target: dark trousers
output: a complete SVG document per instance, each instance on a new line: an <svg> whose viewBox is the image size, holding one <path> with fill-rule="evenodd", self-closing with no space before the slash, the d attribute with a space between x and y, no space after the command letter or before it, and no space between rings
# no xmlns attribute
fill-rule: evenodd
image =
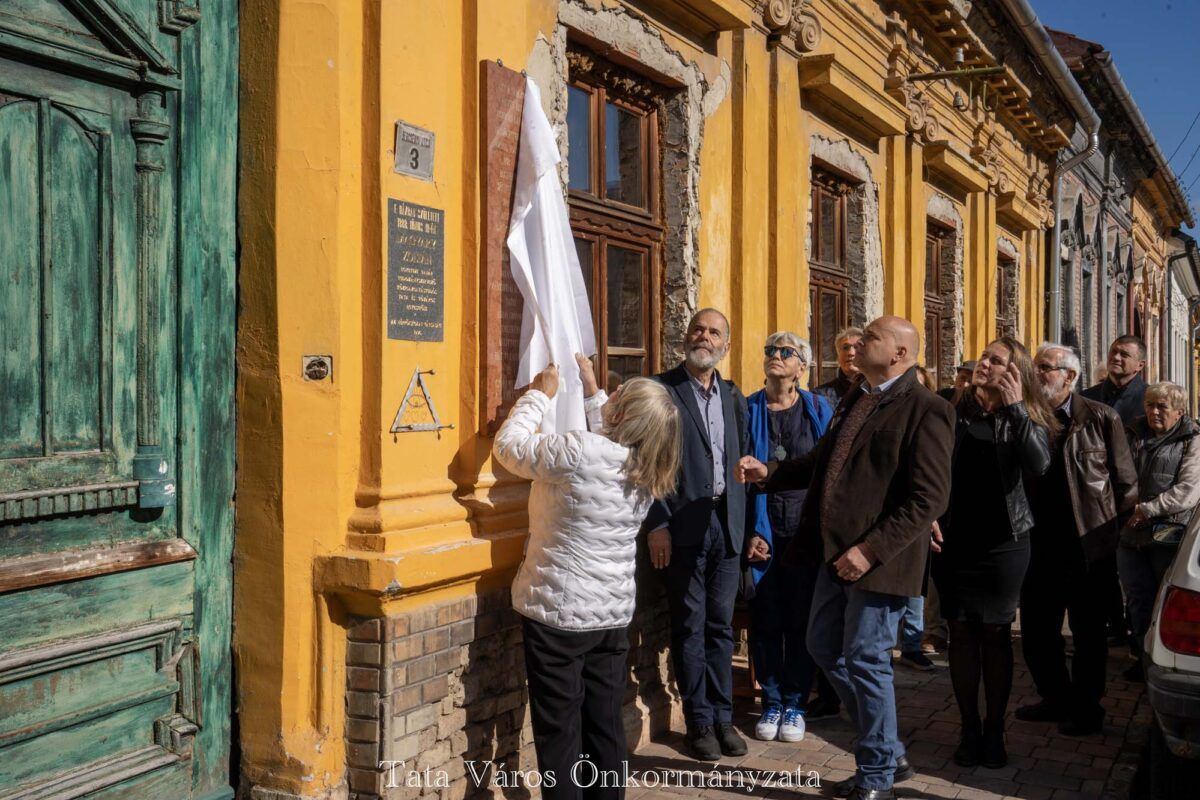
<svg viewBox="0 0 1200 800"><path fill-rule="evenodd" d="M673 548L665 577L671 621L671 649L677 687L682 698L685 718L689 729L732 721L732 661L734 642L731 622L740 576L740 554L730 551L724 523L719 512L714 509L702 545Z"/></svg>
<svg viewBox="0 0 1200 800"><path fill-rule="evenodd" d="M563 631L523 617L524 648L534 742L542 782L541 795L548 800L622 800L625 789L612 776L622 776L627 751L622 718L628 645L627 628L592 631ZM572 769L585 753L593 766L575 770L580 782L572 781Z"/></svg>
<svg viewBox="0 0 1200 800"><path fill-rule="evenodd" d="M1120 545L1117 555L1119 573L1128 601L1135 652L1140 655L1143 651L1145 637L1148 631L1159 587L1173 561L1177 548L1154 546L1137 549Z"/></svg>
<svg viewBox="0 0 1200 800"><path fill-rule="evenodd" d="M751 622L750 647L756 678L762 690L762 706L764 710L771 707L805 710L808 696L817 668L807 648L806 638L817 572L822 567L818 562L788 565L778 555L755 587L755 594L750 603ZM777 543L776 552L782 552L784 548L782 543Z"/></svg>
<svg viewBox="0 0 1200 800"><path fill-rule="evenodd" d="M1092 722L1104 716L1100 702L1105 690L1107 658L1107 621L1106 590L1116 574L1115 555L1088 563L1077 538L1033 547L1030 564L1022 589L1020 610L1024 657L1041 699L1061 705L1073 718L1082 722ZM1074 652L1070 672L1067 668L1062 628L1065 614L1071 632Z"/></svg>

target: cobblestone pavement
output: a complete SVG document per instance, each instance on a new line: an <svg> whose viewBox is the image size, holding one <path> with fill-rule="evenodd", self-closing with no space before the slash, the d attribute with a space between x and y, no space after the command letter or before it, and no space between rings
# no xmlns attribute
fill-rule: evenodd
<svg viewBox="0 0 1200 800"><path fill-rule="evenodd" d="M1012 710L1037 699L1016 638L1016 670L1007 732L1008 766L1001 769L959 768L951 757L958 740L958 717L944 655L933 657L939 669L926 674L895 664L899 730L918 775L896 787L898 797L985 800L1020 797L1024 800L1122 800L1127 799L1149 720L1147 704L1142 701L1142 685L1124 682L1119 675L1129 663L1124 647L1110 649L1108 693L1104 703L1108 713L1103 733L1077 739L1060 735L1052 724L1020 722L1011 717ZM664 773L704 768L709 781L702 790L685 785L629 788L629 800L651 800L684 795L710 797L785 797L829 796L833 783L853 774L852 727L845 718L812 721L804 741L794 744L754 741L753 728L759 711L756 702L742 699L735 711L735 723L750 744L747 757L723 760L714 768L724 785L715 788L707 766L691 761L684 753L682 735L674 733L638 750L630 760L631 769ZM774 787L761 786L765 773L774 773ZM674 772L673 779L682 785L689 782ZM820 789L812 785L819 775ZM756 776L760 785L750 786Z"/></svg>

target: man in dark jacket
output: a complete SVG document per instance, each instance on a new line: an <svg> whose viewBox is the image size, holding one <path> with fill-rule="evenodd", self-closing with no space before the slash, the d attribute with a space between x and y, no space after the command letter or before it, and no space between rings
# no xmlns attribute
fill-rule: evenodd
<svg viewBox="0 0 1200 800"><path fill-rule="evenodd" d="M1146 386L1142 373L1146 365L1146 345L1140 337L1132 335L1123 335L1114 340L1109 350L1107 364L1108 374L1104 380L1084 390L1081 395L1087 399L1100 402L1114 409L1126 426L1145 414L1143 403Z"/></svg>
<svg viewBox="0 0 1200 800"><path fill-rule="evenodd" d="M1100 402L1116 411L1126 428L1145 414L1143 405L1146 385L1142 374L1146 364L1147 349L1144 341L1139 336L1123 335L1115 339L1110 347L1107 362L1107 377L1101 382L1081 392L1084 398ZM1121 589L1115 574L1100 587L1096 601L1104 609L1110 641L1117 643L1128 638L1129 631Z"/></svg>
<svg viewBox="0 0 1200 800"><path fill-rule="evenodd" d="M814 388L812 392L825 398L832 409L836 409L840 401L849 391L859 373L854 361L863 333L858 327L848 327L837 333L834 341L838 367L838 373L834 378ZM817 352L816 356L819 360L821 355Z"/></svg>
<svg viewBox="0 0 1200 800"><path fill-rule="evenodd" d="M891 800L893 783L913 776L898 736L890 650L896 642L897 624L908 597L921 594L929 551L931 525L948 507L955 412L945 400L920 387L914 367L919 353L919 335L912 323L897 317L882 317L866 327L855 360L863 376L842 404L817 448L800 459L763 465L752 458L743 459L738 471L743 479L764 483L768 492L809 486L799 530L792 547L817 547L827 567L819 575L814 595L808 638L809 651L831 679L859 732L856 777L835 787L835 795L865 800Z"/></svg>
<svg viewBox="0 0 1200 800"><path fill-rule="evenodd" d="M1063 427L1053 444L1051 467L1044 476L1028 482L1036 521L1031 537L1031 557L1022 592L1020 609L1024 656L1041 700L1016 710L1017 718L1025 721L1058 721L1060 733L1076 737L1101 730L1105 713L1100 703L1105 689L1107 656L1105 609L1100 603L1116 573L1116 550L1121 519L1132 510L1137 500L1136 475L1123 425L1115 410L1073 392L1081 370L1078 356L1065 345L1042 345L1034 359L1041 388ZM1061 628L1066 614L1073 638L1074 653L1069 674Z"/></svg>
<svg viewBox="0 0 1200 800"><path fill-rule="evenodd" d="M714 309L702 309L692 318L685 336L685 361L674 369L654 377L668 387L682 420L681 471L675 494L652 505L645 525L652 566L664 570L671 620L671 650L677 686L683 701L689 752L700 761L716 761L723 755L745 755L747 745L732 727L732 659L734 648L732 617L739 581L746 515L746 488L734 479L734 467L749 445L746 398L732 382L723 380L714 367L729 351L730 328L725 315Z"/></svg>

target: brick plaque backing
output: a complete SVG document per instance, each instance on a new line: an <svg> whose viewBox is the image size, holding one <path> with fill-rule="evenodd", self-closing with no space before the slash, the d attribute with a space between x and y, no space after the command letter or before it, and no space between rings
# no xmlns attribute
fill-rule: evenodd
<svg viewBox="0 0 1200 800"><path fill-rule="evenodd" d="M516 399L515 381L518 366L523 301L511 274L506 242L513 199L525 87L525 77L492 61L482 61L480 67L481 105L481 180L483 246L481 250L481 344L482 431L493 434Z"/></svg>

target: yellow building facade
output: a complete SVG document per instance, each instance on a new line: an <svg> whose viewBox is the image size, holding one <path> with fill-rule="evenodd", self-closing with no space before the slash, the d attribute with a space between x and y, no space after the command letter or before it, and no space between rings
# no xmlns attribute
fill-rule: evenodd
<svg viewBox="0 0 1200 800"><path fill-rule="evenodd" d="M518 627L505 595L524 544L526 484L495 471L489 454L497 400L506 394L503 290L497 282L506 180L511 181L513 87L522 71L537 84L563 149L572 214L597 287L632 257L635 294L646 298L629 331L599 306L609 377L672 367L686 317L704 305L726 310L732 322L733 351L720 369L750 392L761 382L759 347L770 332L787 328L813 337L824 370L835 328L895 312L935 335L926 357L943 383L1003 328L1032 344L1044 337L1045 261L1052 159L1069 141L1076 122L1000 3L704 0L387 0L280 1L242 5L238 521L234 612L242 776L246 796L260 798L463 796L475 789L463 759L493 759L512 768L533 766ZM651 571L642 569L632 642L627 724L631 744L680 720L668 669L665 606ZM442 258L422 330L396 323L394 263L411 243ZM409 787L384 761L446 770L447 787ZM572 176L582 157L568 146L586 123L595 160ZM910 80L914 74L1000 68L948 79Z"/></svg>

